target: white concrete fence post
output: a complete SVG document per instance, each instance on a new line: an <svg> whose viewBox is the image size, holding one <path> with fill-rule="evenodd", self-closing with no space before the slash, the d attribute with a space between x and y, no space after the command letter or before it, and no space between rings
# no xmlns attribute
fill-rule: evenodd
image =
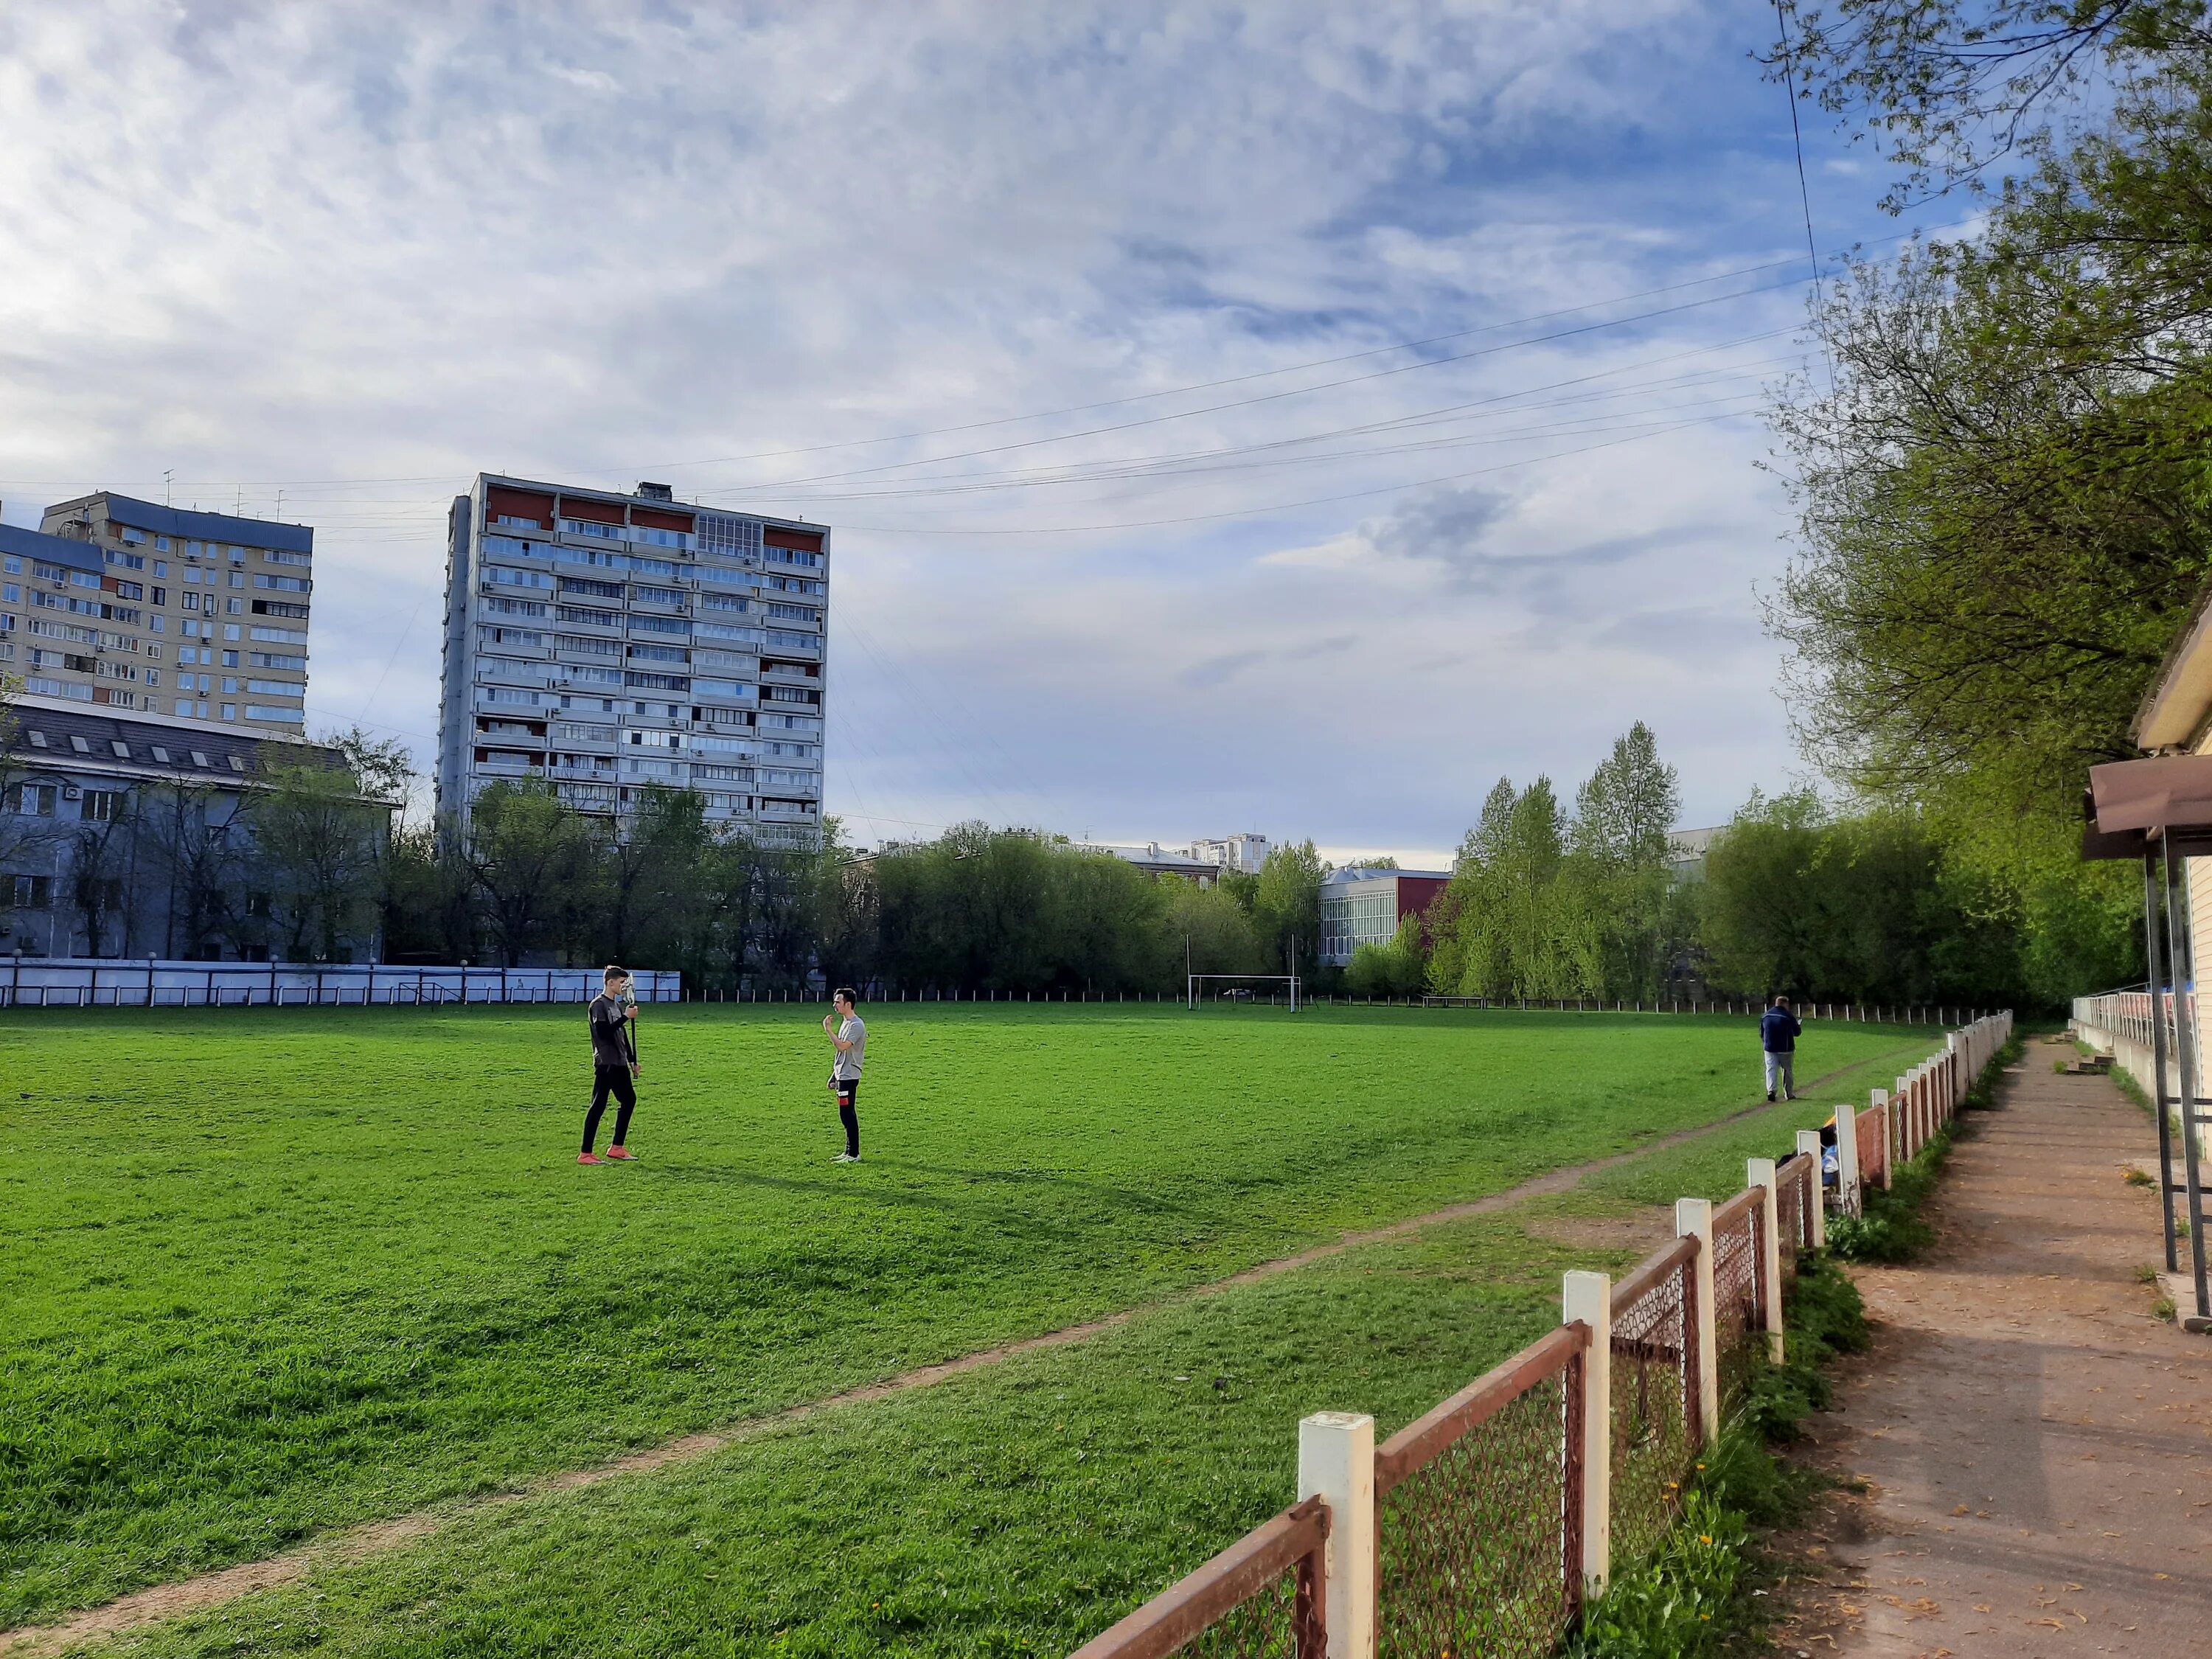
<svg viewBox="0 0 2212 1659"><path fill-rule="evenodd" d="M1809 1158L1811 1164L1808 1226L1810 1247L1818 1249L1825 1247L1825 1187L1821 1143L1818 1130L1802 1130L1797 1133L1796 1147L1798 1152Z"/></svg>
<svg viewBox="0 0 2212 1659"><path fill-rule="evenodd" d="M1881 1125L1882 1166L1880 1184L1886 1190L1891 1186L1891 1174L1894 1161L1892 1129L1892 1115L1889 1109L1889 1092L1880 1088L1870 1091L1870 1110L1878 1115Z"/></svg>
<svg viewBox="0 0 2212 1659"><path fill-rule="evenodd" d="M1328 1652L1334 1659L1375 1659L1376 1650L1376 1528L1373 1418L1364 1413L1322 1412L1304 1418L1299 1424L1298 1500L1319 1495L1330 1508L1330 1530L1326 1547L1325 1601Z"/></svg>
<svg viewBox="0 0 2212 1659"><path fill-rule="evenodd" d="M1856 1111L1847 1102L1836 1108L1838 1169L1838 1208L1844 1212L1856 1216L1863 1212Z"/></svg>
<svg viewBox="0 0 2212 1659"><path fill-rule="evenodd" d="M1702 1446L1711 1447L1718 1437L1720 1417L1714 1300L1715 1288L1712 1233L1712 1204L1707 1200L1685 1197L1678 1200L1676 1206L1677 1237L1694 1237L1698 1242L1692 1266L1694 1274Z"/></svg>
<svg viewBox="0 0 2212 1659"><path fill-rule="evenodd" d="M1602 1592L1610 1575L1610 1471L1612 1388L1610 1376L1612 1282L1607 1274L1577 1270L1563 1275L1562 1322L1587 1324L1591 1334L1583 1364L1582 1561L1584 1594L1592 1597Z"/></svg>
<svg viewBox="0 0 2212 1659"><path fill-rule="evenodd" d="M1747 1186L1760 1190L1763 1247L1758 1269L1761 1274L1761 1298L1771 1360L1778 1364L1784 1360L1784 1340L1776 1159L1753 1157L1746 1161Z"/></svg>

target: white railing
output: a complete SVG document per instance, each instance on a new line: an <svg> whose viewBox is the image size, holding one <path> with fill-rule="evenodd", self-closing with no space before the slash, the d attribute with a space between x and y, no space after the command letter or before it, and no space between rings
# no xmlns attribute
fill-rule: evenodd
<svg viewBox="0 0 2212 1659"><path fill-rule="evenodd" d="M511 1003L582 1003L599 993L602 979L599 969L425 966L20 957L0 959L0 1007L321 1006L398 1006ZM680 975L673 971L635 970L634 992L641 1002L663 1002L680 1000Z"/></svg>

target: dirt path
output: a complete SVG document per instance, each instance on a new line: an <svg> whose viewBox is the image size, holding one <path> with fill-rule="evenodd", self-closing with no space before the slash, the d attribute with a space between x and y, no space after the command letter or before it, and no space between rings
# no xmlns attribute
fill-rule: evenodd
<svg viewBox="0 0 2212 1659"><path fill-rule="evenodd" d="M1660 1150L1689 1143L1771 1108L1764 1101L1711 1122L1653 1139L1626 1152L1548 1172L1501 1192L1371 1230L1352 1233L1290 1256L1266 1261L1224 1279L1107 1316L927 1366L717 1431L690 1435L590 1468L556 1474L517 1491L344 1529L280 1555L147 1589L52 1622L0 1632L0 1657L33 1659L91 1639L119 1634L148 1624L218 1607L249 1593L292 1582L313 1571L359 1561L429 1535L467 1516L554 1492L574 1490L696 1459L795 1424L822 1412L921 1389L1030 1352L1079 1342L1119 1327L1146 1311L1297 1270L1351 1249L1399 1238L1434 1225L1496 1212L1529 1200L1570 1191L1589 1176ZM1808 1096L1869 1061L1862 1060L1801 1086ZM1920 1054L1928 1045L1915 1042L1894 1051L1896 1058Z"/></svg>
<svg viewBox="0 0 2212 1659"><path fill-rule="evenodd" d="M2187 1335L2151 1316L2154 1291L2136 1276L2160 1252L2155 1195L2123 1183L2124 1167L2155 1146L2154 1125L2106 1079L2052 1075L2053 1046L2030 1044L2023 1067L1954 1154L1936 1205L1940 1242L1919 1264L1855 1274L1881 1329L1872 1352L1841 1372L1841 1414L1815 1419L1816 1462L1869 1483L1865 1495L1832 1504L1808 1553L1839 1576L1782 1636L1783 1653L2031 1659L2037 1656L2212 1654L2212 1339Z"/></svg>

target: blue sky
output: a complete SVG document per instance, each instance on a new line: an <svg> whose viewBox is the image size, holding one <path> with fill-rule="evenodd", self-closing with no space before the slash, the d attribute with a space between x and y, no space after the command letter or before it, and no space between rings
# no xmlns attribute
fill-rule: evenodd
<svg viewBox="0 0 2212 1659"><path fill-rule="evenodd" d="M116 5L27 0L0 21L0 489L8 522L98 486L275 514L318 526L311 728L361 723L431 750L447 501L479 469L616 485L663 478L685 497L816 518L836 527L828 797L864 842L979 817L1127 841L1258 830L1334 849L1441 856L1500 774L1575 782L1638 717L1682 772L1687 822L1707 823L1799 773L1757 600L1788 560L1790 516L1758 416L1762 388L1804 367L1804 240L1785 100L1750 61L1772 21L1758 6L1708 4L836 6ZM1893 235L1872 166L1815 118L1806 132L1821 248Z"/></svg>

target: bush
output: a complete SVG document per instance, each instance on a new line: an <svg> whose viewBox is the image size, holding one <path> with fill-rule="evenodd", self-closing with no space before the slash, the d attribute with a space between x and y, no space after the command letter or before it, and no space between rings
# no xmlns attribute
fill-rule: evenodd
<svg viewBox="0 0 2212 1659"><path fill-rule="evenodd" d="M1748 1534L1744 1520L1708 1491L1690 1492L1674 1528L1654 1555L1612 1577L1604 1593L1589 1601L1565 1650L1576 1659L1691 1659L1719 1652L1735 1623L1728 1616L1740 1589Z"/></svg>
<svg viewBox="0 0 2212 1659"><path fill-rule="evenodd" d="M1721 1653L1758 1622L1760 1612L1750 1592L1760 1566L1752 1547L1753 1528L1773 1528L1796 1519L1826 1479L1775 1456L1771 1443L1795 1437L1801 1419L1825 1405L1831 1389L1820 1368L1837 1353L1863 1350L1869 1338L1862 1301L1850 1279L1823 1255L1802 1257L1785 1307L1785 1361L1754 1370L1745 1406L1701 1462L1674 1528L1659 1548L1645 1559L1618 1566L1604 1593L1589 1602L1564 1651L1573 1659L1698 1659Z"/></svg>

